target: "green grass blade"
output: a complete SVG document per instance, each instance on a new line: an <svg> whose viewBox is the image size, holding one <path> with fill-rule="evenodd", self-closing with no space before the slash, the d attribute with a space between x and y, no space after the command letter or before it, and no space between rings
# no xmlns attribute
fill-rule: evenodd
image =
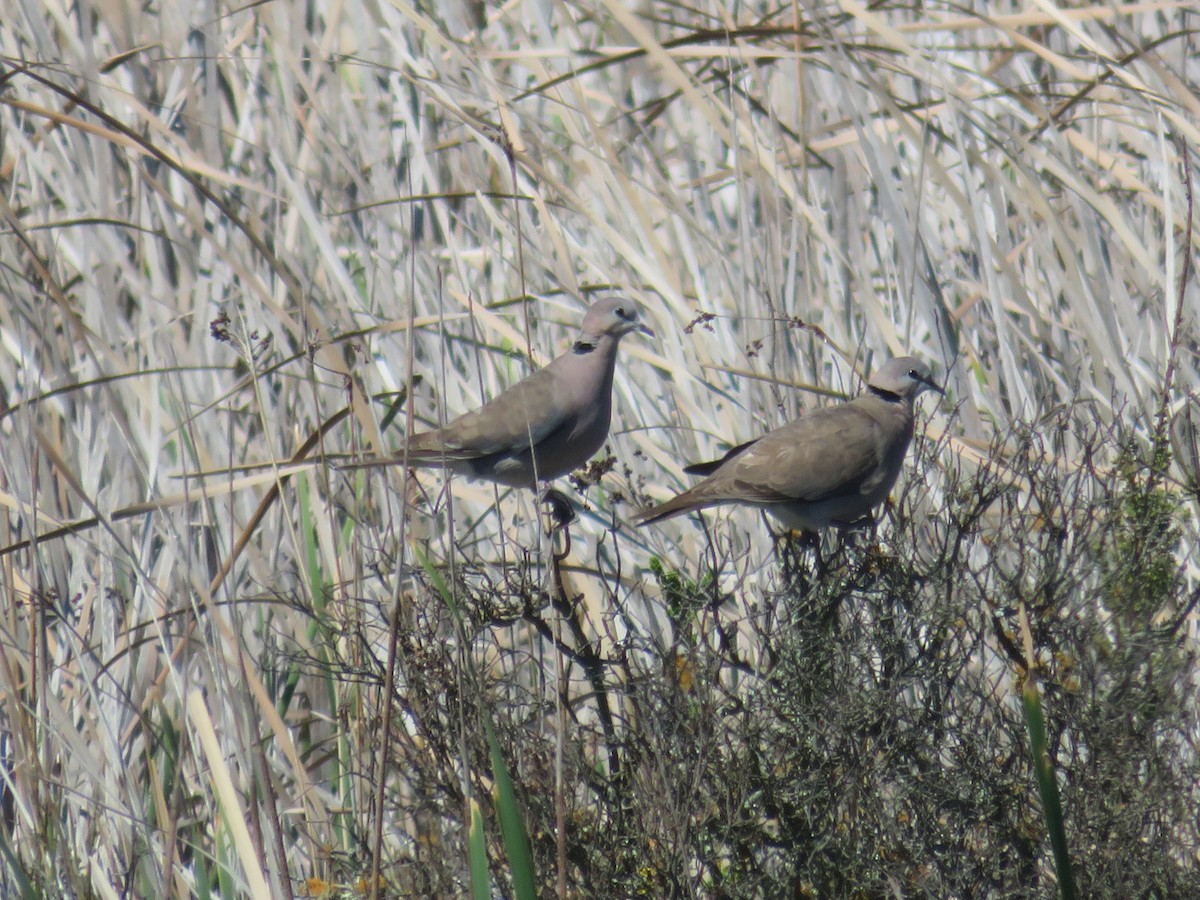
<svg viewBox="0 0 1200 900"><path fill-rule="evenodd" d="M1046 730L1040 697L1035 678L1031 677L1026 680L1023 692L1023 706L1043 811L1054 855L1060 895L1065 900L1073 900L1077 895L1068 849L1061 802L1053 768L1047 751Z"/></svg>
<svg viewBox="0 0 1200 900"><path fill-rule="evenodd" d="M477 801L473 797L470 802L471 818L468 836L468 852L471 886L471 893L473 900L489 900L491 895L484 825L481 809Z"/></svg>
<svg viewBox="0 0 1200 900"><path fill-rule="evenodd" d="M28 879L22 866L21 862L9 844L6 836L0 832L0 854L6 862L17 892L14 896L18 896L25 900L37 900L41 896Z"/></svg>
<svg viewBox="0 0 1200 900"><path fill-rule="evenodd" d="M489 746L495 786L495 803L506 853L512 875L515 897L519 900L536 900L537 896L531 850L527 831L517 799L513 783L505 763L490 720L486 718L484 722Z"/></svg>

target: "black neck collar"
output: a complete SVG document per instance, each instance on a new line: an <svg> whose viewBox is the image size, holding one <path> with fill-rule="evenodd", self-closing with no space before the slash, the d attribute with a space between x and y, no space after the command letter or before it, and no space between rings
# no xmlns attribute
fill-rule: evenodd
<svg viewBox="0 0 1200 900"><path fill-rule="evenodd" d="M595 351L597 346L596 343L582 339L578 339L572 346L572 352L577 355L581 355L588 354Z"/></svg>
<svg viewBox="0 0 1200 900"><path fill-rule="evenodd" d="M899 394L872 385L868 385L868 390L874 395L888 402L900 402L902 398Z"/></svg>

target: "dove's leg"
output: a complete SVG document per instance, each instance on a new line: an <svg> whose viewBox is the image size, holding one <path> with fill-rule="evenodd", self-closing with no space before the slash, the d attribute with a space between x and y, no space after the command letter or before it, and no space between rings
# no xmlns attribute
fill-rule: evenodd
<svg viewBox="0 0 1200 900"><path fill-rule="evenodd" d="M805 529L798 532L786 529L778 533L771 529L768 521L768 530L772 539L774 551L781 561L785 580L791 589L799 591L806 590L809 576L814 576L818 579L822 578L825 570L821 554L819 533ZM805 564L805 557L811 549L814 561L811 566Z"/></svg>
<svg viewBox="0 0 1200 900"><path fill-rule="evenodd" d="M869 532L870 541L874 542L877 523L876 519L869 514L856 520L844 523L840 522L835 523L837 530L839 541L847 547L853 547L857 542L857 534L864 531Z"/></svg>

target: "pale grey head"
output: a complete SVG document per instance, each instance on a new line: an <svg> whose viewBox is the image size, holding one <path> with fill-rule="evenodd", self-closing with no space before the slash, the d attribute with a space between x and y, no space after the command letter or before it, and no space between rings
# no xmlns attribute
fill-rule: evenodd
<svg viewBox="0 0 1200 900"><path fill-rule="evenodd" d="M638 307L628 300L621 298L608 298L597 301L590 307L581 324L579 342L585 344L594 344L604 337L618 338L635 331L654 337L654 332L641 322Z"/></svg>
<svg viewBox="0 0 1200 900"><path fill-rule="evenodd" d="M929 366L917 358L906 356L891 359L878 368L868 380L868 388L874 393L890 394L911 401L928 389L944 395L944 391L935 381Z"/></svg>

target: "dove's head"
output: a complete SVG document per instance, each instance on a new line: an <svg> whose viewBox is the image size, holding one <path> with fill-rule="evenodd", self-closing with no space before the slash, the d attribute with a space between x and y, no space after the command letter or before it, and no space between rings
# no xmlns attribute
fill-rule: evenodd
<svg viewBox="0 0 1200 900"><path fill-rule="evenodd" d="M580 341L593 344L605 336L618 339L626 334L636 331L653 337L655 333L641 322L638 308L630 300L618 298L607 298L594 303L589 309L582 322Z"/></svg>
<svg viewBox="0 0 1200 900"><path fill-rule="evenodd" d="M876 370L868 381L868 385L874 392L891 394L905 400L912 401L925 390L931 390L944 395L944 390L934 381L931 370L927 364L913 357L898 357L890 360Z"/></svg>

